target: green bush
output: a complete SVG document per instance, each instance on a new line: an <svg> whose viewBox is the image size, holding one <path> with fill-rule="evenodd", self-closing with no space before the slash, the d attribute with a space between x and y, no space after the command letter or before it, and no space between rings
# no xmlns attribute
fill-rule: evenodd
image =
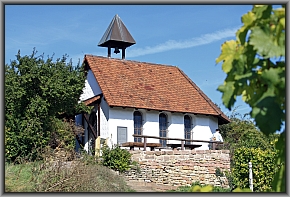
<svg viewBox="0 0 290 197"><path fill-rule="evenodd" d="M243 147L235 150L234 157L234 162L233 175L233 180L236 188L249 188L249 169L248 164L251 160L252 164L253 180L253 188L254 192L265 192L271 190L271 184L274 177L276 171L275 160L276 152L269 150L262 150L259 148L247 148Z"/></svg>
<svg viewBox="0 0 290 197"><path fill-rule="evenodd" d="M53 148L59 147L57 148L63 148L67 150L74 150L75 148L75 137L73 129L73 125L74 123L66 119L62 120L56 118L52 118L52 123L51 121L52 129L51 136L50 138L49 145Z"/></svg>
<svg viewBox="0 0 290 197"><path fill-rule="evenodd" d="M102 149L101 147L102 155L102 164L114 170L116 170L122 173L123 172L130 169L131 168L130 166L132 163L131 159L131 155L128 151L117 146L112 147L112 149L110 149L107 145L103 145Z"/></svg>
<svg viewBox="0 0 290 197"><path fill-rule="evenodd" d="M31 55L20 56L20 50L16 56L16 60L12 60L10 63L5 65L5 155L5 159L9 162L18 162L18 159L32 161L37 160L39 150L47 145L50 139L53 125L52 124L54 117L58 117L61 115L73 115L84 108L84 104L78 102L84 86L85 78L84 68L79 64L74 66L71 61L67 61L68 56L66 55L53 61L53 57L44 58L44 55L36 56L37 51L35 49Z"/></svg>

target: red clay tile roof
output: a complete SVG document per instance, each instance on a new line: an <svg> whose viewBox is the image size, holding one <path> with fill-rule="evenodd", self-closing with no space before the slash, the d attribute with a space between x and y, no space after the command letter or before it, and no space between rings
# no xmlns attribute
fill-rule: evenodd
<svg viewBox="0 0 290 197"><path fill-rule="evenodd" d="M93 104L95 104L93 103L102 97L99 95L97 95L93 97L83 101L85 105L89 106Z"/></svg>
<svg viewBox="0 0 290 197"><path fill-rule="evenodd" d="M229 121L228 117L204 94L191 79L177 67L150 63L133 61L111 58L89 55L85 55L84 62L92 71L101 88L103 94L109 106L130 107L142 109L158 110L198 114L212 115L218 117L220 123L228 123Z"/></svg>

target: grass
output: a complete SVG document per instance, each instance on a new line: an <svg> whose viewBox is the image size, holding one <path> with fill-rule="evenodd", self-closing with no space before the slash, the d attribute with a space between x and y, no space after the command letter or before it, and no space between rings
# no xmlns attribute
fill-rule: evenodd
<svg viewBox="0 0 290 197"><path fill-rule="evenodd" d="M17 164L19 165L7 164L6 162L5 167L5 192L29 192L33 190L33 186L30 182L31 178L32 178L31 167L33 165L27 164Z"/></svg>
<svg viewBox="0 0 290 197"><path fill-rule="evenodd" d="M69 167L65 167L63 162L54 163L50 162L37 162L13 165L6 163L5 166L5 192L135 192L126 184L125 180L110 169L96 163L86 163L80 160L76 162Z"/></svg>
<svg viewBox="0 0 290 197"><path fill-rule="evenodd" d="M207 185L202 185L198 182L194 182L190 185L192 186L181 186L179 187L175 190L169 190L166 192L190 192L191 188L197 185L203 187L209 186ZM231 192L231 188L225 188L218 186L213 186L211 193L212 192Z"/></svg>

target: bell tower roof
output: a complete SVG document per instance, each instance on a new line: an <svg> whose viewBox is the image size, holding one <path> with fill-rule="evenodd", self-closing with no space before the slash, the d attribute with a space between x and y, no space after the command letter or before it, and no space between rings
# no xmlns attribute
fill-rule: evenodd
<svg viewBox="0 0 290 197"><path fill-rule="evenodd" d="M119 53L119 49L122 49L122 59L126 58L125 57L125 49L130 46L135 44L136 42L135 41L122 21L118 15L116 14L112 20L109 26L98 44L98 46L103 47L107 47L108 49L108 57L112 56L111 55L111 48L115 48L115 53Z"/></svg>

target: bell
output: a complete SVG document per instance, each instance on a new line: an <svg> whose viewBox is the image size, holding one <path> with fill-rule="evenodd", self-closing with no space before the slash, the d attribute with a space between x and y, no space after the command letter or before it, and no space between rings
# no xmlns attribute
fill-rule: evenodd
<svg viewBox="0 0 290 197"><path fill-rule="evenodd" d="M120 53L120 51L117 46L114 51L115 55L116 54Z"/></svg>

